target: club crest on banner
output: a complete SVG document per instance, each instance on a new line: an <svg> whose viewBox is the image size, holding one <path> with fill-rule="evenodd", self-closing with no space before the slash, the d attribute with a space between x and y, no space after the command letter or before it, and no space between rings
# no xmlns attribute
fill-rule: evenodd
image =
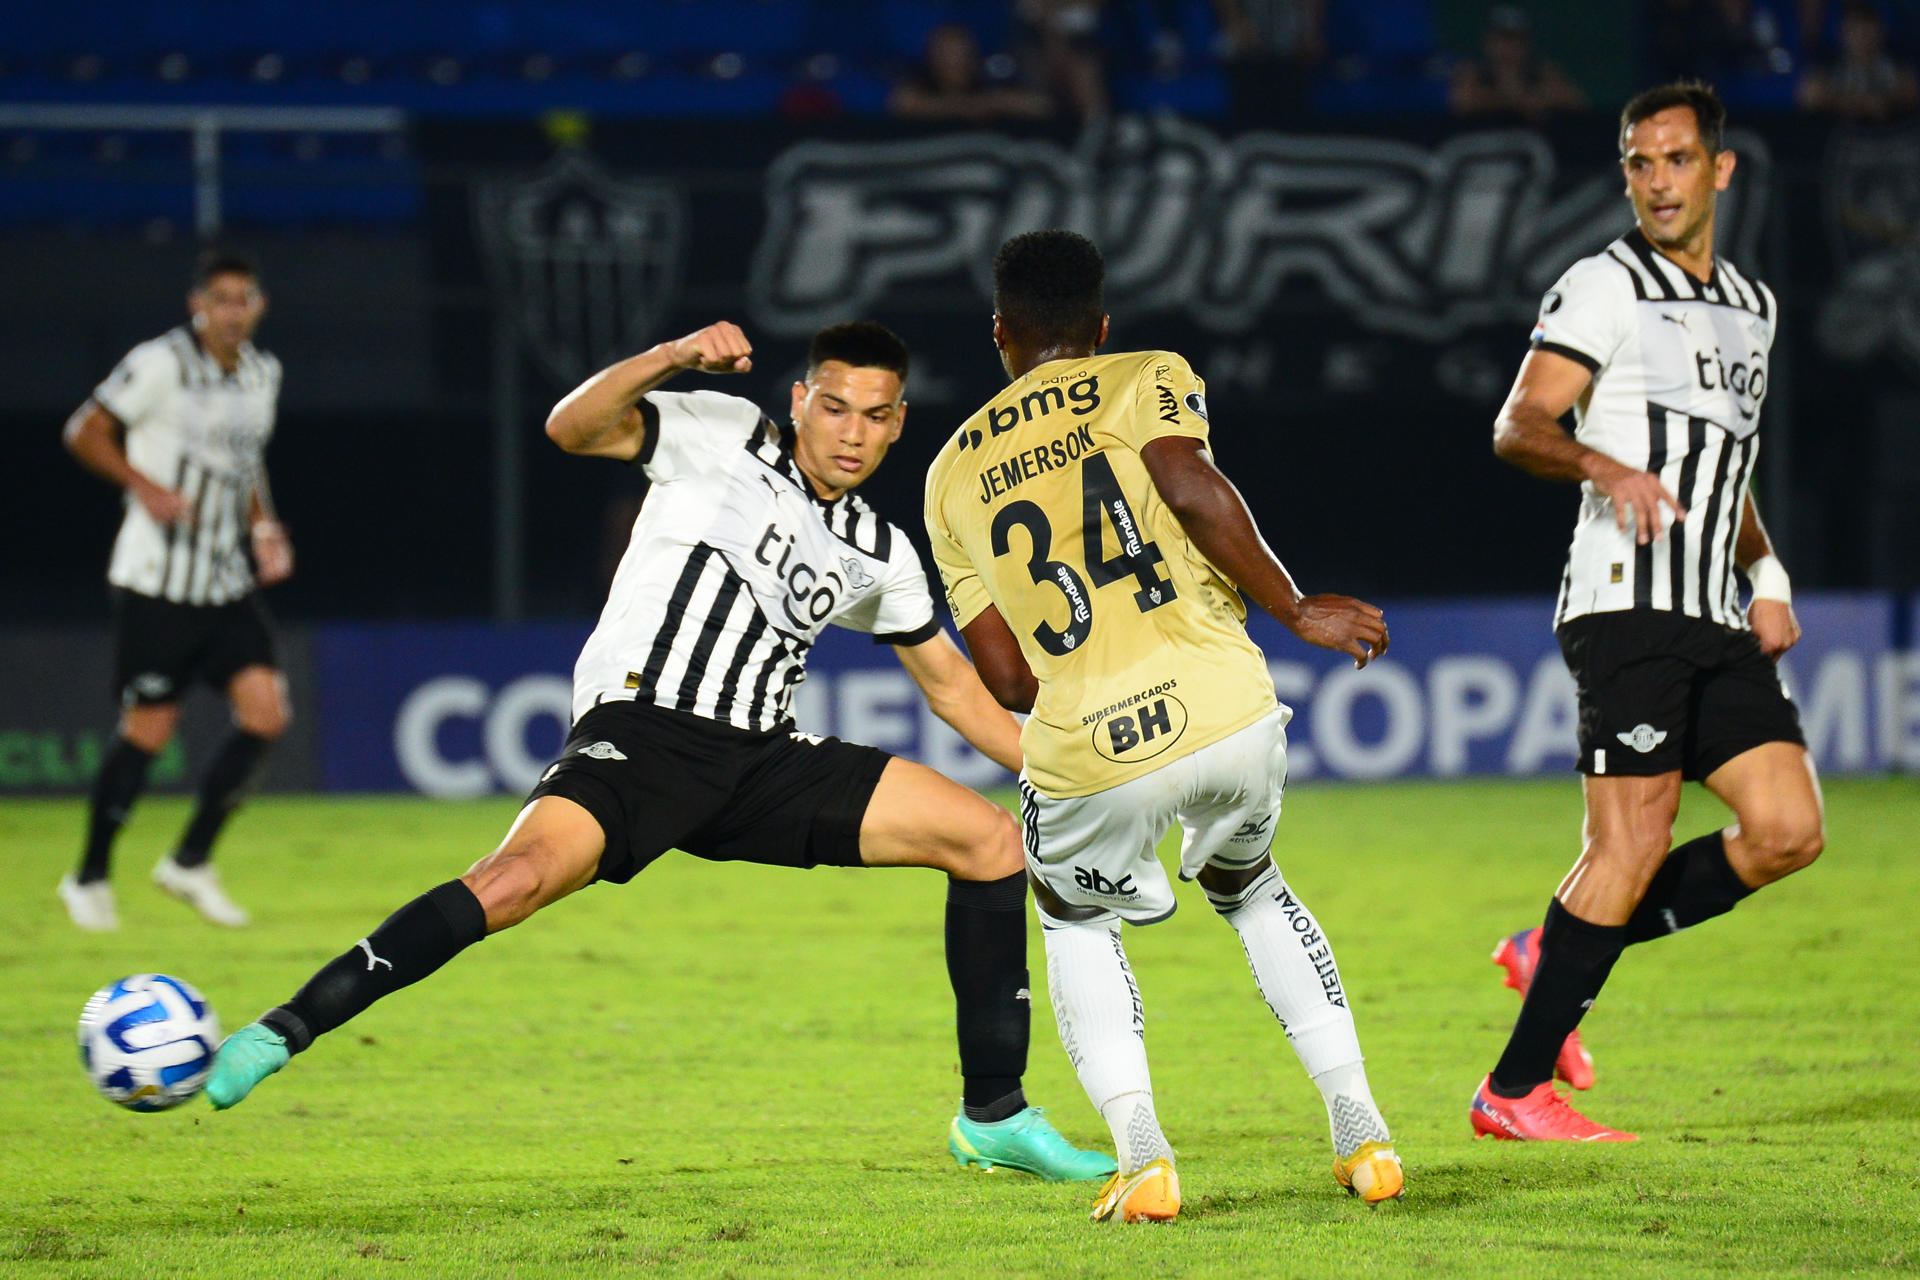
<svg viewBox="0 0 1920 1280"><path fill-rule="evenodd" d="M584 151L572 150L561 153L544 172L531 178L482 183L475 190L475 218L497 305L507 310L542 367L558 383L569 384L646 346L677 295L686 236L683 199L668 182L617 180Z"/></svg>

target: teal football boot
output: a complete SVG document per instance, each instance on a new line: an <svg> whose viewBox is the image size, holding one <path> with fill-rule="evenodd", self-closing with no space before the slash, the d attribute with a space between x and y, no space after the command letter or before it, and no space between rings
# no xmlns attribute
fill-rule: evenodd
<svg viewBox="0 0 1920 1280"><path fill-rule="evenodd" d="M949 1150L962 1168L973 1166L988 1172L1000 1167L1034 1174L1047 1181L1089 1181L1108 1177L1118 1172L1115 1160L1100 1152L1075 1148L1051 1125L1041 1107L1030 1106L1005 1120L986 1124L968 1119L962 1111L950 1124Z"/></svg>
<svg viewBox="0 0 1920 1280"><path fill-rule="evenodd" d="M254 1022L236 1031L225 1040L217 1051L205 1092L215 1110L228 1109L238 1104L266 1077L280 1070L291 1058L285 1039L262 1023Z"/></svg>

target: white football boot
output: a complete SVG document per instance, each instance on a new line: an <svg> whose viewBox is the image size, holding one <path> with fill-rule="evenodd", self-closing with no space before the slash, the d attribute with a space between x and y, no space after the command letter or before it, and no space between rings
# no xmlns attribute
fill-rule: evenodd
<svg viewBox="0 0 1920 1280"><path fill-rule="evenodd" d="M58 892L74 924L84 930L99 932L116 931L119 925L114 894L108 881L104 879L83 884L78 881L73 873L69 873L59 883Z"/></svg>
<svg viewBox="0 0 1920 1280"><path fill-rule="evenodd" d="M232 928L246 927L250 922L250 915L227 896L213 867L206 864L191 868L180 866L170 854L162 858L154 867L153 880L162 890L187 903L209 922Z"/></svg>

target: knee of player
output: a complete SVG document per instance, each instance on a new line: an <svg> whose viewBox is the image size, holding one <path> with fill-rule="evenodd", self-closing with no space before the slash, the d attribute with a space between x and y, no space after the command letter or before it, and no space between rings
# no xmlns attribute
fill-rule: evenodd
<svg viewBox="0 0 1920 1280"><path fill-rule="evenodd" d="M285 734L291 723L291 713L283 703L271 708L256 712L240 719L239 725L243 731L256 737L270 741L276 740Z"/></svg>
<svg viewBox="0 0 1920 1280"><path fill-rule="evenodd" d="M964 851L953 873L964 879L1000 879L1023 871L1025 864L1019 824L1007 810L994 805L981 830Z"/></svg>
<svg viewBox="0 0 1920 1280"><path fill-rule="evenodd" d="M1816 815L1803 818L1771 821L1760 825L1757 830L1751 827L1743 828L1743 834L1756 850L1765 868L1775 878L1800 870L1814 862L1825 849L1824 827Z"/></svg>
<svg viewBox="0 0 1920 1280"><path fill-rule="evenodd" d="M539 908L546 896L547 887L541 869L542 861L532 848L512 851L500 850L482 859L461 878L479 901L485 913L489 932L494 932L525 920Z"/></svg>

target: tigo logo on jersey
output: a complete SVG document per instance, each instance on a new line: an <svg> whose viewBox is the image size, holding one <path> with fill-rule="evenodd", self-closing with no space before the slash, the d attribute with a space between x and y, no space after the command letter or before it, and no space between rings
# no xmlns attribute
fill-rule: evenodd
<svg viewBox="0 0 1920 1280"><path fill-rule="evenodd" d="M1188 714L1181 700L1169 694L1157 697L1130 712L1106 717L1093 727L1092 743L1101 756L1118 763L1132 763L1153 758L1171 747L1183 734L1188 722Z"/></svg>

